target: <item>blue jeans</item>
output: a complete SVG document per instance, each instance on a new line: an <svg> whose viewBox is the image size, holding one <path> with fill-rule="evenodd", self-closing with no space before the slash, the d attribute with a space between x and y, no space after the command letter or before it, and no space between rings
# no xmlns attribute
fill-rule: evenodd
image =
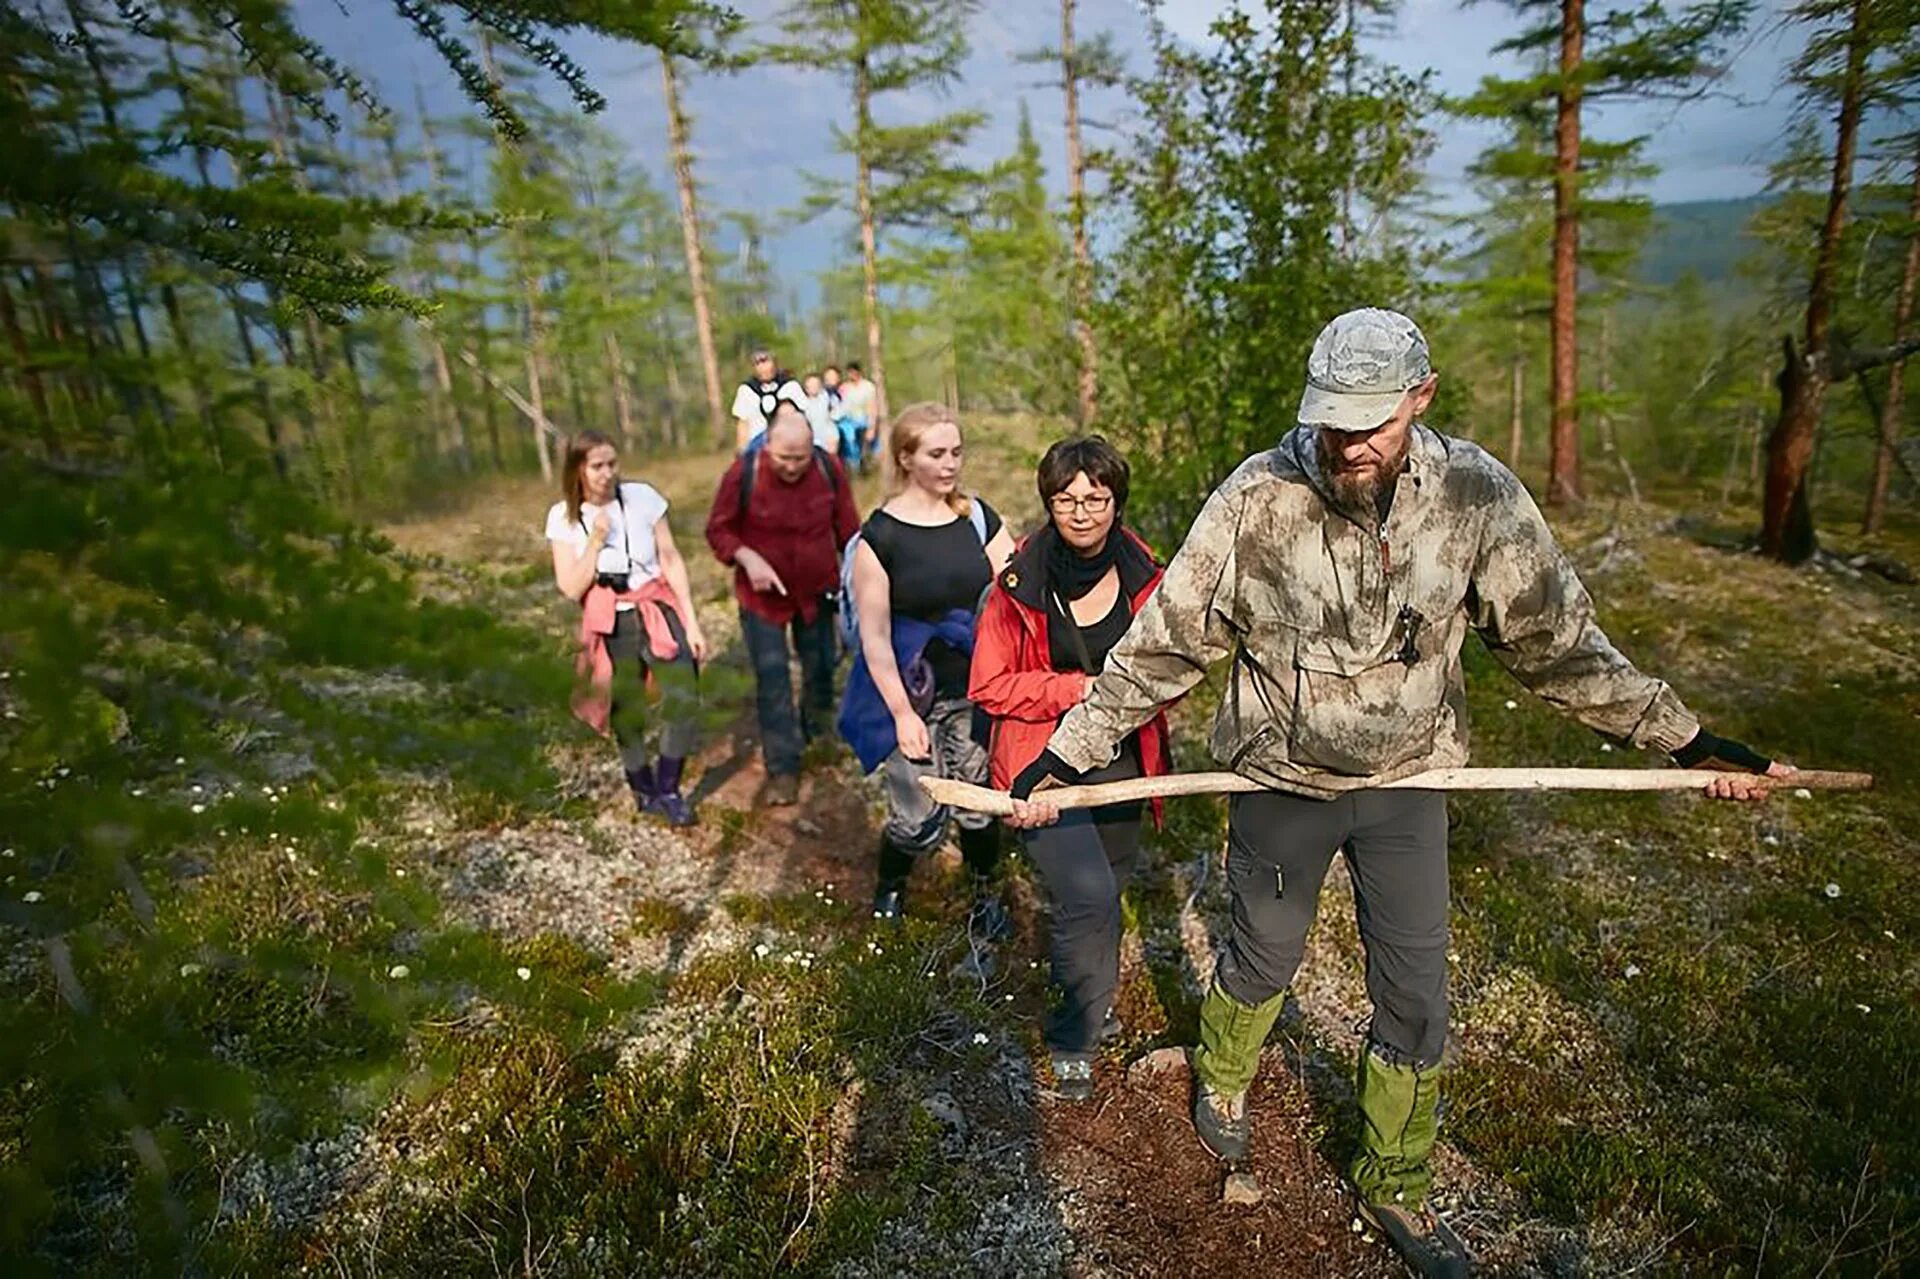
<svg viewBox="0 0 1920 1279"><path fill-rule="evenodd" d="M804 745L831 726L834 716L834 672L837 661L836 613L832 600L819 599L814 619L809 623L796 614L791 623L792 647L788 644L788 627L765 619L747 609L741 608L742 633L753 667L756 686L756 709L768 775L798 775ZM798 654L802 670L802 692L797 715L789 664L791 654Z"/></svg>

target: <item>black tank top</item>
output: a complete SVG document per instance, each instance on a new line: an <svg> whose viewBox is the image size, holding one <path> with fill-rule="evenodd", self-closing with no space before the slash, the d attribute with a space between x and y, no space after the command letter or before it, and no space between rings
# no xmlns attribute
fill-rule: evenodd
<svg viewBox="0 0 1920 1279"><path fill-rule="evenodd" d="M1117 590L1113 606L1104 617L1090 624L1080 626L1069 614L1062 616L1060 607L1069 603L1062 598L1048 612L1049 660L1055 671L1080 671L1095 676L1102 671L1107 655L1128 629L1132 620L1130 605L1124 590ZM1081 648L1085 649L1085 660L1091 662L1091 669L1087 669L1082 660ZM1072 632L1076 630L1080 637L1077 645Z"/></svg>
<svg viewBox="0 0 1920 1279"><path fill-rule="evenodd" d="M933 623L956 609L973 613L993 573L981 540L969 518L961 517L943 525L927 526L908 523L877 509L863 527L862 536L888 574L891 613ZM964 696L968 682L969 658L936 641L926 653L934 674L937 696ZM989 504L974 497L981 504L987 537L990 542L1001 526L1001 519Z"/></svg>

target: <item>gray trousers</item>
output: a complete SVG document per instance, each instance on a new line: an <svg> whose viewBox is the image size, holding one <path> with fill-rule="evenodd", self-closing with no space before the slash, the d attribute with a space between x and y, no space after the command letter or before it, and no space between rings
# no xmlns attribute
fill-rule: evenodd
<svg viewBox="0 0 1920 1279"><path fill-rule="evenodd" d="M1354 894L1358 930L1366 951L1366 983L1373 1010L1370 1040L1388 1061L1427 1067L1440 1061L1447 1030L1448 863L1446 798L1439 792L1366 790L1323 801L1270 791L1236 796L1231 803L1227 873L1232 902L1232 937L1215 976L1220 987L1235 1000L1253 1007L1289 988L1298 969L1332 855L1344 846Z"/></svg>
<svg viewBox="0 0 1920 1279"><path fill-rule="evenodd" d="M920 777L930 775L982 785L988 782L989 758L986 746L973 735L974 706L963 698L938 699L925 718L931 745L931 761L910 761L897 747L883 763L881 771L886 802L883 836L900 851L916 854L928 852L942 844L949 819L962 830L984 830L993 823L991 815L935 804L917 784Z"/></svg>
<svg viewBox="0 0 1920 1279"><path fill-rule="evenodd" d="M1059 1000L1046 1021L1045 1040L1050 1052L1086 1056L1097 1051L1104 1024L1117 990L1122 923L1121 892L1132 873L1139 850L1143 804L1135 803L1063 812L1057 824L1022 832L1024 847L1044 885L1050 908L1050 976ZM1130 741L1115 762L1082 778L1088 784L1132 778L1141 775L1137 741Z"/></svg>

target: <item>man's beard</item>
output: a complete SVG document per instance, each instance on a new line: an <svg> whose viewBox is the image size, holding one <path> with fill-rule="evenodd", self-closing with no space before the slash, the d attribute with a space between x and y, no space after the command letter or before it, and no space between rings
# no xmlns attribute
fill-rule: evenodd
<svg viewBox="0 0 1920 1279"><path fill-rule="evenodd" d="M1334 442L1330 428L1321 428L1318 438L1319 462L1330 487L1332 503L1337 510L1353 519L1369 524L1379 519L1379 497L1384 492L1390 491L1405 467L1412 437L1407 437L1396 454L1373 468L1348 470L1343 467L1340 451Z"/></svg>

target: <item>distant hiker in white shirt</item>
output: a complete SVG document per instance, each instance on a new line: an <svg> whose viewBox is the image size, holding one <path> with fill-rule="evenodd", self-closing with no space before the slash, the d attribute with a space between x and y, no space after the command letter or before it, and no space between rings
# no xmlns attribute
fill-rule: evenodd
<svg viewBox="0 0 1920 1279"><path fill-rule="evenodd" d="M778 368L771 352L763 348L752 352L752 373L737 389L732 408L736 431L736 452L744 451L750 443L764 432L773 410L781 398L788 398L804 410L804 394L792 375Z"/></svg>

